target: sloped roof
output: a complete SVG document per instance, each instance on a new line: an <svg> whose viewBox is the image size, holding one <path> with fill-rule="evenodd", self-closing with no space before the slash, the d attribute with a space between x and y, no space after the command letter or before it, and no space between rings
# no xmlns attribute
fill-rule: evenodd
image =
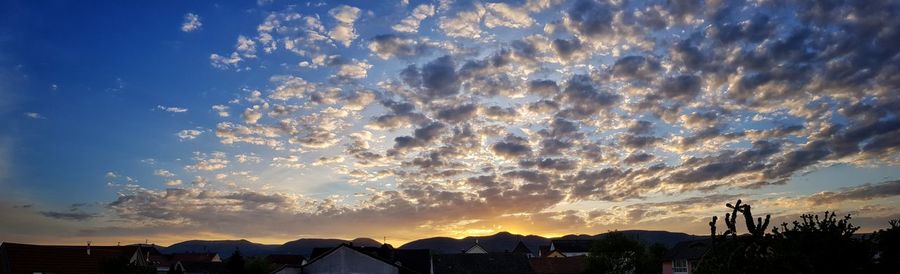
<svg viewBox="0 0 900 274"><path fill-rule="evenodd" d="M0 248L0 259L2 267L2 272L15 274L22 273L46 272L79 274L84 273L100 273L105 263L119 259L131 259L138 251L140 247L132 246L90 246L90 254L87 253L87 246L72 246L38 245L11 243L1 243ZM137 261L138 265L146 265L146 261Z"/></svg>
<svg viewBox="0 0 900 274"><path fill-rule="evenodd" d="M513 250L512 252L515 253L534 254L533 253L522 241L519 241L516 246Z"/></svg>
<svg viewBox="0 0 900 274"><path fill-rule="evenodd" d="M552 240L553 247L561 252L571 253L580 252L589 252L593 244L594 240L590 239L572 239L568 240Z"/></svg>
<svg viewBox="0 0 900 274"><path fill-rule="evenodd" d="M167 254L169 260L173 261L190 262L211 262L219 254L215 253L211 253L204 252L200 253L175 253Z"/></svg>
<svg viewBox="0 0 900 274"><path fill-rule="evenodd" d="M476 254L466 254L447 254L435 255L432 257L435 274L516 274L534 273L526 256L520 253L498 253Z"/></svg>
<svg viewBox="0 0 900 274"><path fill-rule="evenodd" d="M322 253L322 248L314 248L313 255L307 265L312 264L331 253L343 247L353 250L398 268L401 274L430 273L430 265L428 260L430 256L430 250L401 249L370 247L357 247L346 244L341 244Z"/></svg>
<svg viewBox="0 0 900 274"><path fill-rule="evenodd" d="M708 251L711 246L710 240L706 239L704 240L699 240L683 241L676 244L673 248L668 251L664 257L664 260L696 260L701 258Z"/></svg>
<svg viewBox="0 0 900 274"><path fill-rule="evenodd" d="M305 259L302 255L286 254L271 254L266 256L266 260L272 264L301 264Z"/></svg>
<svg viewBox="0 0 900 274"><path fill-rule="evenodd" d="M587 257L583 256L576 256L574 257L537 258L530 258L529 262L535 273L542 274L564 274L585 273L587 266Z"/></svg>
<svg viewBox="0 0 900 274"><path fill-rule="evenodd" d="M188 261L186 262L179 262L184 269L187 274L189 272L194 273L198 273L221 274L225 274L229 273L226 266L224 262L206 262Z"/></svg>

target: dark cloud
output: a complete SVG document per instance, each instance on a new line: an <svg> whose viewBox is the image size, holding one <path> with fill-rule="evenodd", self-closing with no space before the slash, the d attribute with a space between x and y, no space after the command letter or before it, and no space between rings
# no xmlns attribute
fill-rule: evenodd
<svg viewBox="0 0 900 274"><path fill-rule="evenodd" d="M613 34L613 9L608 3L588 0L579 0L572 5L566 12L566 19L567 27L572 31L584 37L593 38L608 36Z"/></svg>
<svg viewBox="0 0 900 274"><path fill-rule="evenodd" d="M466 104L458 106L442 109L437 112L437 118L444 121L451 123L457 123L466 121L470 119L476 115L478 108L475 104Z"/></svg>
<svg viewBox="0 0 900 274"><path fill-rule="evenodd" d="M604 91L598 89L592 79L585 75L575 75L566 83L566 87L560 96L560 100L566 103L571 107L572 113L575 117L584 118L597 114L602 111L609 109L620 100L621 96Z"/></svg>
<svg viewBox="0 0 900 274"><path fill-rule="evenodd" d="M99 217L99 215L87 213L79 212L67 212L45 211L41 211L40 214L46 217L50 218L63 220L82 221L88 220L94 218Z"/></svg>
<svg viewBox="0 0 900 274"><path fill-rule="evenodd" d="M496 154L500 156L511 158L515 158L525 156L531 154L531 148L525 139L517 136L509 135L503 141L495 143L492 147L492 151Z"/></svg>
<svg viewBox="0 0 900 274"><path fill-rule="evenodd" d="M626 56L616 61L612 68L612 76L622 79L629 80L653 81L657 76L657 75L662 69L658 61L654 59L643 56Z"/></svg>
<svg viewBox="0 0 900 274"><path fill-rule="evenodd" d="M419 96L424 100L453 96L459 93L460 86L461 82L457 73L455 63L451 56L442 56L426 64L420 69L412 65L408 67L401 72L401 78L407 85L420 90Z"/></svg>
<svg viewBox="0 0 900 274"><path fill-rule="evenodd" d="M559 39L553 40L551 44L553 49L562 60L569 60L580 51L584 49L579 39L577 38L572 38L571 40Z"/></svg>
<svg viewBox="0 0 900 274"><path fill-rule="evenodd" d="M660 88L661 94L667 98L685 101L689 101L698 95L701 90L700 78L698 76L690 75L681 75L664 80Z"/></svg>
<svg viewBox="0 0 900 274"><path fill-rule="evenodd" d="M529 93L535 94L546 97L550 97L554 96L559 93L560 89L556 82L552 80L533 80L528 83L528 89Z"/></svg>
<svg viewBox="0 0 900 274"><path fill-rule="evenodd" d="M823 192L817 193L808 197L809 201L816 205L827 204L832 204L847 201L869 200L873 199L891 197L900 195L900 180L894 180L890 181L886 181L875 184L865 184L858 186L841 189L839 192Z"/></svg>
<svg viewBox="0 0 900 274"><path fill-rule="evenodd" d="M431 49L427 45L420 43L414 39L394 34L384 34L373 37L368 47L374 53L382 59L389 59L393 57L404 58L415 58L427 53Z"/></svg>

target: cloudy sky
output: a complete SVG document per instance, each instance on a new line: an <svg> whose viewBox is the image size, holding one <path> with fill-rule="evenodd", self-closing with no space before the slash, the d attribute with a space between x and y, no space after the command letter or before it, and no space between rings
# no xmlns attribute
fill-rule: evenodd
<svg viewBox="0 0 900 274"><path fill-rule="evenodd" d="M896 1L716 1L589 1L533 0L504 2L434 1L197 1L103 2L6 0L0 16L0 241L78 243L153 242L167 245L185 239L247 239L271 244L303 237L385 237L396 245L419 237L482 235L503 231L550 236L629 229L666 230L705 234L710 215L725 213L724 203L740 198L753 205L756 214L772 213L776 223L829 209L852 214L864 232L887 226L887 219L900 217L900 6Z"/></svg>

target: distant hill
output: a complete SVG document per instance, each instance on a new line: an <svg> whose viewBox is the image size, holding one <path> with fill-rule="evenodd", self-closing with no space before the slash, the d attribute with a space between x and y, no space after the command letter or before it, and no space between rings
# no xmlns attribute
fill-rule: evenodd
<svg viewBox="0 0 900 274"><path fill-rule="evenodd" d="M245 240L221 240L215 241L193 240L177 243L170 246L158 249L163 253L207 252L217 252L223 259L230 256L237 247L244 256L263 256L271 254L298 254L308 257L314 247L333 247L343 243L352 243L357 246L379 246L382 244L370 238L358 238L351 241L336 239L300 239L280 245L270 245L255 243Z"/></svg>
<svg viewBox="0 0 900 274"><path fill-rule="evenodd" d="M299 239L279 245L271 245L255 243L245 240L221 240L215 241L193 240L177 243L170 246L159 248L160 252L167 253L200 252L216 252L224 259L231 255L237 247L244 256L264 256L270 254L298 254L308 257L315 247L334 247L342 243L351 243L356 246L380 246L381 242L368 238L358 238L350 241L339 239ZM552 239L595 239L604 237L606 233L594 235L581 234L577 235L568 235L557 238L549 238L533 235L520 235L507 232L502 232L489 236L475 236L458 239L446 237L436 237L416 240L400 246L400 248L411 249L429 249L437 253L458 253L472 246L476 241L490 252L498 252L511 251L520 240L533 252L538 253L540 245L549 245ZM699 239L703 237L684 233L661 231L627 230L621 232L634 237L647 244L658 243L671 247L681 241Z"/></svg>
<svg viewBox="0 0 900 274"><path fill-rule="evenodd" d="M215 240L211 241L203 240L193 240L177 243L167 247L158 249L163 253L212 252L218 253L223 258L229 257L237 248L245 256L259 256L273 253L280 245L268 245L250 242L251 241L243 240Z"/></svg>
<svg viewBox="0 0 900 274"><path fill-rule="evenodd" d="M525 236L506 232L501 232L490 236L479 236L467 237L460 239L456 239L445 237L438 237L416 240L403 245L399 248L418 249L430 249L434 252L447 254L452 253L458 253L467 249L473 245L477 239L479 244L490 252L498 252L511 251L520 240L536 254L540 245L550 245L550 240L541 236L529 235Z"/></svg>
<svg viewBox="0 0 900 274"><path fill-rule="evenodd" d="M345 240L335 239L300 239L288 242L276 248L274 253L281 254L298 254L307 257L312 253L312 249L318 247L334 247L339 245L342 243L349 243ZM349 242L356 246L374 246L376 247L381 246L381 243L369 238L358 238Z"/></svg>
<svg viewBox="0 0 900 274"><path fill-rule="evenodd" d="M468 237L461 239L456 239L445 237L438 237L422 239L410 242L400 247L402 248L419 249L430 249L435 252L442 253L458 253L472 246L477 239L479 244L485 248L490 252L500 252L512 250L520 239L532 252L537 253L540 245L549 245L552 239L598 239L604 237L606 233L594 235L580 234L582 235L568 235L557 238L545 238L540 236L530 235L524 236L505 232L501 232L490 236ZM703 238L702 237L683 233L660 231L626 230L621 232L627 235L636 237L642 242L649 244L659 243L671 248L677 243L683 241Z"/></svg>

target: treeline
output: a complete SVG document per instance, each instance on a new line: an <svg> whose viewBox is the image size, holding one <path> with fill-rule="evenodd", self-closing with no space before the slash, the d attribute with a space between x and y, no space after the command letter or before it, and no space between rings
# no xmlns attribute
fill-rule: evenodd
<svg viewBox="0 0 900 274"><path fill-rule="evenodd" d="M859 235L855 234L859 228L851 223L851 214L840 217L834 212L826 212L822 215L802 215L799 220L775 226L767 232L770 216L754 218L751 206L738 200L735 204L725 204L732 211L725 214L726 230L721 234L717 234L717 222L718 218L714 216L709 224L711 233L712 247L698 264L695 273L897 273L900 262L898 255L900 231L900 220L889 221L890 227L867 235ZM737 231L740 213L748 233L740 236Z"/></svg>
<svg viewBox="0 0 900 274"><path fill-rule="evenodd" d="M731 211L724 216L725 230L721 234L717 233L718 217L714 216L709 223L711 247L700 260L691 263L692 273L702 274L711 273L900 273L900 220L891 220L888 228L864 235L855 234L860 227L852 225L850 214L840 217L835 212L827 212L823 215L802 215L799 220L774 226L769 230L770 215L754 218L751 206L738 200L735 204L725 204ZM610 232L607 237L595 241L588 257L588 273L620 273L639 274L662 273L663 258L667 251L662 245L645 245L638 240L617 232ZM748 232L740 235L737 229L742 221Z"/></svg>

